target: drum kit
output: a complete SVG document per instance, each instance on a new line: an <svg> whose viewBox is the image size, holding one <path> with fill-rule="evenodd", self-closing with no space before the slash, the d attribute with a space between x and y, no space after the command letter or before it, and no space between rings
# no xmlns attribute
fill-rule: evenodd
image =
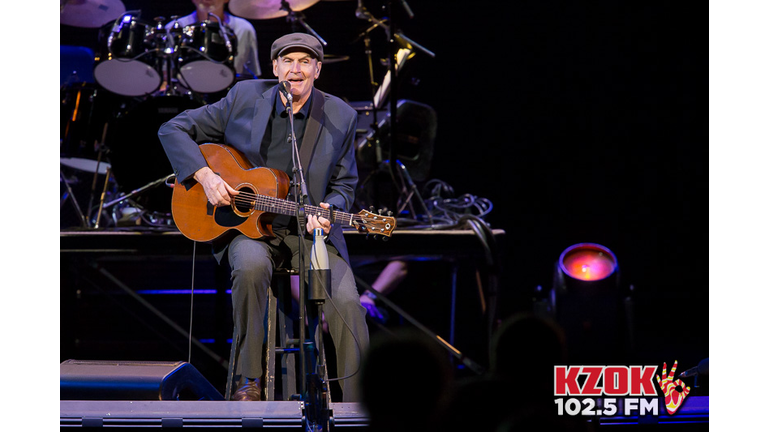
<svg viewBox="0 0 768 432"><path fill-rule="evenodd" d="M238 76L233 65L238 52L237 36L222 22L224 17L209 14L209 20L181 26L178 17L143 19L139 10L127 11L121 0L60 0L60 24L98 30L97 48L92 52L87 66L76 68L67 63L62 45L61 126L60 148L62 195L62 227L98 228L105 225L146 225L162 228L174 226L170 214L171 188L158 186L172 183L172 168L157 137L157 131L162 124L185 110L200 107L221 97L240 79L254 78ZM285 17L296 31L299 26L327 44L306 22L302 12L321 0L229 0L229 12L244 19L261 20ZM361 7L357 16L372 23L365 36L374 28L388 29L386 24L375 19ZM77 219L65 221L64 205L71 202ZM344 61L349 57L328 55L325 63ZM398 32L398 41L405 36Z"/></svg>
<svg viewBox="0 0 768 432"><path fill-rule="evenodd" d="M86 71L62 72L61 101L61 151L62 207L70 200L76 214L75 220L65 218L62 208L62 225L73 224L80 227L99 228L101 224L170 226L170 188L156 187L169 180L172 169L156 136L159 126L184 110L202 106L211 97L230 88L238 78L233 64L237 51L237 38L230 29L222 24L222 17L209 13L209 20L185 26L180 25L176 16L167 21L162 16L150 21L143 19L140 11L127 11L121 0L61 0L61 24L77 27L98 29L98 46ZM97 179L105 177L104 190L97 191ZM62 68L66 67L65 52L62 46ZM92 174L93 181L82 181ZM93 77L89 83L83 76Z"/></svg>

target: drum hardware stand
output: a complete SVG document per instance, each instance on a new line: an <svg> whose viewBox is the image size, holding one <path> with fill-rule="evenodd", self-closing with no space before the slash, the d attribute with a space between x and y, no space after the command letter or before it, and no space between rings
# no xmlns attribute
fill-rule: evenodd
<svg viewBox="0 0 768 432"><path fill-rule="evenodd" d="M404 164L396 159L395 164L397 169L396 172L400 182L398 185L400 193L400 197L396 214L401 215L404 210L408 207L415 220L418 214L413 206L412 201L414 197L422 208L430 225L434 224L430 211L423 199ZM384 161L385 164L391 165L389 161ZM401 199L404 202L400 203Z"/></svg>
<svg viewBox="0 0 768 432"><path fill-rule="evenodd" d="M379 126L377 116L378 116L376 102L376 90L379 85L375 80L374 75L371 46L370 31L380 24L377 22L366 30L362 35L364 40L365 52L367 59L369 74L369 80L371 93L372 111L373 120L371 126L373 130L373 134L368 139L369 143L373 145L376 157L376 164L378 165L382 162L381 145L379 137Z"/></svg>
<svg viewBox="0 0 768 432"><path fill-rule="evenodd" d="M97 163L93 178L91 189L91 193L89 198L87 218L89 224L91 220L91 214L93 206L93 202L95 195L96 187L100 164L101 166L102 157L105 152L104 142L107 134L108 123L104 124L101 142L94 141L94 145L98 150ZM103 191L101 197L101 204L103 204L103 200L105 196L111 172L111 167L108 167L106 173L106 178ZM96 224L93 228L98 228L99 223L99 219L101 215L101 209L100 207Z"/></svg>
<svg viewBox="0 0 768 432"><path fill-rule="evenodd" d="M99 216L103 210L111 207L129 198L133 197L142 193L163 183L168 184L167 182L171 179L175 177L174 173L151 182L139 188L134 190L129 193L107 203L103 203L104 198L105 194L102 194L102 203L100 203L100 207Z"/></svg>
<svg viewBox="0 0 768 432"><path fill-rule="evenodd" d="M416 48L434 59L435 54L406 36L396 28L392 9L391 0L387 1L387 6L389 17L389 26L382 20L376 19L364 6L362 0L359 0L356 12L356 17L373 23L373 25L364 31L358 38L363 37L366 49L372 93L372 104L374 119L372 125L374 132L371 138L376 152L376 162L380 170L386 169L401 194L398 203L397 215L400 215L408 206L415 218L416 213L410 200L415 197L424 210L430 225L432 221L432 216L412 180L405 166L396 158L397 116L397 70L403 67L410 54L412 48ZM380 27L386 31L389 39L388 75L380 87L373 78L373 69L371 55L369 34L375 27ZM376 120L376 111L389 92L389 141L388 146L389 160L382 161L378 122ZM397 45L403 41L409 48L400 53L402 57L398 63L396 54L401 51ZM410 19L414 16L406 1L400 1ZM395 160L394 166L390 161Z"/></svg>
<svg viewBox="0 0 768 432"><path fill-rule="evenodd" d="M62 199L60 203L60 207L63 207L67 199L71 200L74 206L76 212L82 224L82 227L86 228L89 227L88 220L82 211L79 205L69 184L69 179L68 181L60 169L60 176L61 182L63 182L67 190L66 196Z"/></svg>
<svg viewBox="0 0 768 432"><path fill-rule="evenodd" d="M298 22L309 32L314 36L321 42L323 46L327 46L327 42L316 33L304 20L305 17L303 13L299 12L293 11L289 3L285 0L281 0L281 5L280 9L288 12L286 19L291 25L293 33L297 31L297 27L296 22Z"/></svg>
<svg viewBox="0 0 768 432"><path fill-rule="evenodd" d="M83 228L91 228L90 222L94 196L102 158L104 145L95 141L93 145L99 149L98 154L96 167L94 173L88 205L88 210L87 214L84 214L69 184L69 182L61 171L60 172L61 181L64 183L67 190L67 194L62 200L60 205L62 208L68 197L71 198ZM110 177L111 166L106 169L106 176L104 190L102 193L102 203L105 196ZM105 123L102 139L102 144L106 133L107 125ZM98 218L97 220L95 228L98 228Z"/></svg>
<svg viewBox="0 0 768 432"><path fill-rule="evenodd" d="M165 74L164 78L166 83L165 96L178 96L178 90L176 84L177 80L174 80L175 65L174 64L174 56L178 56L176 49L174 37L171 32L171 28L164 29L165 32L165 48L161 50L161 56L163 57L166 64L165 69ZM178 16L171 16L171 22L175 22L178 20Z"/></svg>
<svg viewBox="0 0 768 432"><path fill-rule="evenodd" d="M100 228L100 223L102 212L104 208L104 203L111 173L111 167L108 167L106 173L106 177L103 189L100 198L99 209L94 226L93 228L98 229ZM89 209L89 219L90 217L90 207ZM95 179L94 181L94 187L95 185Z"/></svg>

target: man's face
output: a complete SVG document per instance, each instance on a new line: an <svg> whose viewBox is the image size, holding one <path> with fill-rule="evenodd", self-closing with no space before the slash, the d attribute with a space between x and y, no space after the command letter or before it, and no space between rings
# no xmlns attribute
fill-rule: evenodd
<svg viewBox="0 0 768 432"><path fill-rule="evenodd" d="M291 93L295 99L306 100L311 92L315 81L319 76L322 63L313 58L309 53L302 51L293 51L278 57L277 59L273 60L273 72L280 81L288 81L291 85Z"/></svg>

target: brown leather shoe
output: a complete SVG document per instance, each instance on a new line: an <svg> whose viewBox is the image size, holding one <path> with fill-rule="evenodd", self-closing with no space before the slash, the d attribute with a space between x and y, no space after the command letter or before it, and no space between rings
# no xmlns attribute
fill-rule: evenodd
<svg viewBox="0 0 768 432"><path fill-rule="evenodd" d="M246 379L246 382L236 391L232 397L232 401L261 401L261 390L260 386L259 379Z"/></svg>

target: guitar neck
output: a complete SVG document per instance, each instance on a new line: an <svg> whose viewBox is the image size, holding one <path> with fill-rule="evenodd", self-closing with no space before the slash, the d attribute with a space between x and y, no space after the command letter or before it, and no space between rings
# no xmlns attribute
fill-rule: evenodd
<svg viewBox="0 0 768 432"><path fill-rule="evenodd" d="M274 197L262 195L256 195L255 201L251 202L252 207L257 210L272 213L276 213L284 215L295 216L297 212L298 203ZM355 221L360 222L362 218L358 215L337 211L333 211L316 206L309 205L305 205L305 211L306 215L314 215L328 219L334 224L339 224L353 226Z"/></svg>

